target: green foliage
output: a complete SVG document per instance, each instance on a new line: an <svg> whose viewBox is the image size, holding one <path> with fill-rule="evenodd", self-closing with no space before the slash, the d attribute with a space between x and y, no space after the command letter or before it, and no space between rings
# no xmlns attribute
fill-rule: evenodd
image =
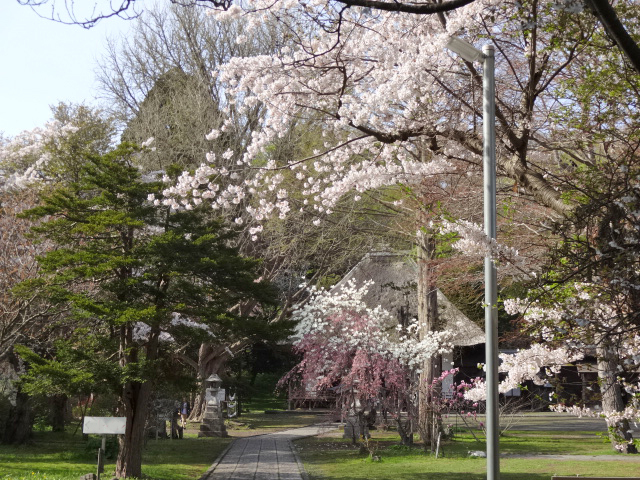
<svg viewBox="0 0 640 480"><path fill-rule="evenodd" d="M607 320L597 313L597 305L608 304L620 322L625 324L626 335L640 325L636 306L640 300L635 287L638 283L637 226L636 214L640 201L637 192L637 179L640 175L640 159L635 152L636 148L633 143L620 142L608 152L601 150L592 165L583 164L574 171L575 194L573 198L577 203L574 213L555 226L559 239L558 244L551 252L544 275L539 279L537 288L530 291L530 298L535 299L543 306L562 309L564 305L569 305L562 319L549 322L556 339L567 339L575 334L581 341L587 342L584 319L589 319L590 335L614 336ZM577 296L576 284L584 295ZM542 324L537 324L534 331L544 328Z"/></svg>
<svg viewBox="0 0 640 480"><path fill-rule="evenodd" d="M255 281L258 261L241 256L230 245L236 234L202 207L187 211L175 211L149 202L149 195L161 196L163 182L143 179L133 162L140 149L130 144L123 144L104 155L85 155L77 180L57 187L42 198L42 205L26 212L25 216L44 221L33 230L38 238L51 242L57 247L39 258L43 276L20 286L20 292L37 292L57 303L67 305L70 313L60 327L67 330L66 339L56 344L54 358L46 358L24 348L18 350L32 370L24 379L25 388L32 392L86 393L100 391L117 391L126 383L163 382L167 358L176 346L194 345L215 335L217 342L237 335L264 333L264 322L230 313L230 307L244 301L270 303L273 297L271 287ZM162 332L168 332L175 342L160 342ZM196 320L202 328L185 325ZM176 323L177 314L184 320Z"/></svg>
<svg viewBox="0 0 640 480"><path fill-rule="evenodd" d="M146 142L149 138L153 138L154 149L147 150L144 155L137 158L136 162L147 170L166 169L171 163L178 164L183 168L191 168L200 164L211 145L204 137L217 122L219 114L217 104L207 87L197 75L189 75L180 68L174 67L159 76L138 107L134 117L129 120L122 136L122 140L140 143Z"/></svg>
<svg viewBox="0 0 640 480"><path fill-rule="evenodd" d="M117 457L119 446L118 441L116 436L112 435L107 435L105 442L105 459L114 459ZM97 455L97 450L102 447L102 436L90 436L89 439L85 445L85 448L87 452Z"/></svg>
<svg viewBox="0 0 640 480"><path fill-rule="evenodd" d="M629 126L637 124L640 118L637 106L637 93L640 86L640 78L630 66L624 56L602 29L598 27L593 16L588 14L573 16L572 21L553 24L548 27L563 33L556 33L556 38L561 39L581 38L584 42L582 46L581 57L569 65L568 74L559 82L558 97L562 99L552 113L553 120L563 127L575 128L580 132L588 132L587 136L580 134L580 140L583 145L600 143L608 141L611 134L616 135L618 131L625 130L629 134ZM621 2L616 5L616 12L628 32L639 42L640 20L640 7L634 2ZM561 40L550 44L549 49L568 50ZM637 133L632 134L637 140Z"/></svg>
<svg viewBox="0 0 640 480"><path fill-rule="evenodd" d="M484 450L484 445L477 442L469 435L457 435L454 441L443 442L440 449L441 457L437 459L419 448L402 447L383 437L379 438L380 448L376 453L382 461L371 462L369 456L339 438L312 438L296 441L296 447L310 479L335 479L344 478L385 480L398 478L455 480L461 478L479 480L486 478L485 459L468 457L469 451ZM510 479L547 480L553 475L616 476L631 476L636 474L637 465L632 458L629 462L604 460L585 461L574 457L565 459L557 458L550 460L539 455L587 455L610 454L607 446L600 444L595 435L586 436L577 432L517 432L501 438L500 445L501 453L506 454L501 460L501 478ZM378 433L373 431L373 437L377 438Z"/></svg>
<svg viewBox="0 0 640 480"><path fill-rule="evenodd" d="M339 282L342 278L336 274L330 274L322 277L318 280L317 285L318 288L329 289Z"/></svg>
<svg viewBox="0 0 640 480"><path fill-rule="evenodd" d="M24 393L33 394L44 393L48 395L72 394L87 394L96 390L98 383L95 378L94 368L87 368L92 362L93 358L87 358L85 352L72 349L66 342L60 341L56 344L57 350L56 359L45 359L26 347L19 345L14 346L16 353L31 366L21 380Z"/></svg>

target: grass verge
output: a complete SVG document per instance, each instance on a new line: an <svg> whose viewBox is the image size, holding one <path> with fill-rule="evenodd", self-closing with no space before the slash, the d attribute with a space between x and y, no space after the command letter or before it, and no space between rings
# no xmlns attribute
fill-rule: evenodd
<svg viewBox="0 0 640 480"><path fill-rule="evenodd" d="M96 452L87 448L87 443L83 441L81 435L72 436L68 433L39 432L35 434L33 444L20 446L0 445L0 480L76 480L82 475L96 471ZM214 438L198 438L194 435L187 435L181 440L149 440L143 454L143 477L156 480L191 480L199 478L208 468L229 443L232 439ZM115 467L115 459L106 459L104 478L109 478Z"/></svg>
<svg viewBox="0 0 640 480"><path fill-rule="evenodd" d="M251 410L250 413L244 413L239 417L227 421L227 428L232 436L234 430L238 431L251 430L254 434L269 433L275 431L286 429L302 427L323 421L324 417L311 413L294 414L278 413L266 413L262 411Z"/></svg>
<svg viewBox="0 0 640 480"><path fill-rule="evenodd" d="M367 453L359 453L359 446L352 446L350 441L339 438L316 437L297 441L296 447L311 480L351 479L356 480L390 480L400 478L404 480L478 480L486 478L486 459L468 457L468 451L485 449L484 443L477 442L469 435L457 435L454 441L443 443L444 458L436 458L430 454L426 454L419 448L411 448L399 446L395 435L385 432L375 432L371 443L376 449L375 455L380 459L374 462ZM640 470L640 463L634 462L594 460L588 457L584 459L553 459L537 455L615 455L611 448L592 432L553 432L553 434L527 435L523 432L511 432L500 440L501 453L509 455L528 456L528 458L501 458L501 480L547 480L553 475L636 476Z"/></svg>
<svg viewBox="0 0 640 480"><path fill-rule="evenodd" d="M96 453L100 438L92 436L89 442L83 441L80 434L46 432L35 432L32 444L22 446L0 445L0 480L77 480L82 475L96 471ZM149 439L143 453L143 478L157 480L193 480L199 478L234 438L197 438L197 430L200 424L189 424L183 440ZM251 405L250 411L228 423L227 427L230 434L243 433L236 436L255 435L308 425L319 421L318 416L310 413L297 414L277 413L270 414L256 408L273 405L267 403ZM109 479L115 467L115 458L108 458L105 463L105 473L103 478Z"/></svg>

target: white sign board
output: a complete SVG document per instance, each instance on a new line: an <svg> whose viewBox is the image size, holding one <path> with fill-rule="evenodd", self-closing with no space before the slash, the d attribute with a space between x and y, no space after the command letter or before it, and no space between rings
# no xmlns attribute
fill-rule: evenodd
<svg viewBox="0 0 640 480"><path fill-rule="evenodd" d="M126 421L126 417L85 417L83 425L83 434L125 434Z"/></svg>

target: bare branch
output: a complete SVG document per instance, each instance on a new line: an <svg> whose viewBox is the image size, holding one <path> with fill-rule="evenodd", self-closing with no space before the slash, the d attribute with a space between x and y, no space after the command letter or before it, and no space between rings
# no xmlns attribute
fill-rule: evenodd
<svg viewBox="0 0 640 480"><path fill-rule="evenodd" d="M627 58L637 73L640 73L640 48L630 35L622 23L608 0L586 0L586 4L591 8L594 15L599 19L608 35L612 38Z"/></svg>
<svg viewBox="0 0 640 480"><path fill-rule="evenodd" d="M99 21L113 17L117 17L128 20L137 19L142 12L135 9L142 2L134 0L115 0L106 2L106 6L100 8L100 2L96 1L92 5L88 2L77 8L75 0L17 0L20 5L28 6L40 17L55 21L63 24L78 25L88 29L96 25ZM201 6L226 10L231 6L233 0L169 0L173 4L186 7ZM47 7L48 13L42 12ZM80 8L86 13L79 13Z"/></svg>
<svg viewBox="0 0 640 480"><path fill-rule="evenodd" d="M471 3L476 0L452 0L447 2L437 3L417 3L409 2L405 3L401 2L391 2L372 0L335 0L339 3L349 6L365 7L377 10L408 13L424 15L435 14L450 11L462 7Z"/></svg>

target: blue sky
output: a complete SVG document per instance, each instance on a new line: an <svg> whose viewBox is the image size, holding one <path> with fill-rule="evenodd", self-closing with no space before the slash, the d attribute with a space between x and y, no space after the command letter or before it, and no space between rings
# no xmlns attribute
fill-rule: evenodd
<svg viewBox="0 0 640 480"><path fill-rule="evenodd" d="M28 7L20 6L16 0L4 0L0 12L0 58L2 62L0 69L0 130L5 136L13 136L24 130L28 130L42 125L51 118L49 105L55 105L61 101L99 105L95 99L99 92L95 78L96 62L105 48L107 36L118 36L129 28L129 22L118 18L107 19L88 30L76 25L65 25L41 18Z"/></svg>

